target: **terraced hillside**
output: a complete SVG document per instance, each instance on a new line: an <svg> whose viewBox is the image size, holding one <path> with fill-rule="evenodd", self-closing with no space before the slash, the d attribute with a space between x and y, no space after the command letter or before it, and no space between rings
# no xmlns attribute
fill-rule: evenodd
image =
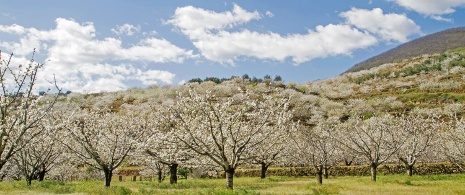
<svg viewBox="0 0 465 195"><path fill-rule="evenodd" d="M461 47L465 47L465 27L460 28L455 28L446 30L425 36L403 44L395 48L381 54L373 57L356 65L346 72L354 72L368 69L379 66L383 64L395 62L400 62L405 59L409 59L418 56L428 54L444 53L445 51Z"/></svg>
<svg viewBox="0 0 465 195"><path fill-rule="evenodd" d="M427 55L420 56L397 63L391 63L382 65L368 70L364 70L357 72L346 73L342 75L331 79L307 83L308 93L318 94L334 101L343 103L350 108L362 103L367 107L362 106L366 115L371 110L404 113L431 114L450 114L454 112L463 113L463 107L462 105L465 101L465 48L457 48L441 54Z"/></svg>
<svg viewBox="0 0 465 195"><path fill-rule="evenodd" d="M334 78L299 84L293 83L282 84L281 82L269 81L258 83L242 78L237 78L220 83L211 82L195 83L188 83L182 86L172 87L153 87L146 89L134 89L117 92L104 92L96 94L80 94L74 93L62 97L56 110L74 110L69 107L78 107L96 110L108 109L116 112L128 110L135 110L153 109L163 105L169 105L177 98L177 94L192 89L202 92L209 91L219 96L226 96L231 97L238 93L238 89L252 91L256 94L266 93L275 96L292 96L295 119L307 122L310 126L315 124L322 119L337 119L343 121L348 118L355 115L371 116L388 112L393 114L408 113L427 115L432 114L448 115L452 113L463 114L465 98L465 48L459 48L440 54L418 56L398 63L390 63L367 70L347 73Z"/></svg>

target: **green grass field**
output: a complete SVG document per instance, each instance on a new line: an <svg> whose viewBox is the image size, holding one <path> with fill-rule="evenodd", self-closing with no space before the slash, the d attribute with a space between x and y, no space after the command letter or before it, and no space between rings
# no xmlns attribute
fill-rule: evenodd
<svg viewBox="0 0 465 195"><path fill-rule="evenodd" d="M408 177L404 175L399 175L379 176L376 183L370 181L370 177L345 177L331 178L323 181L323 185L317 184L314 177L270 177L266 179L242 177L234 180L235 188L233 191L225 189L225 179L199 179L179 180L178 184L170 185L168 181L160 183L153 181L123 182L113 181L111 187L107 188L103 186L103 181L67 182L45 181L41 183L35 181L31 186L27 186L25 181L5 182L0 182L0 194L113 194L420 194L424 195L431 194L465 194L465 174L454 174L452 175L440 175L418 176Z"/></svg>

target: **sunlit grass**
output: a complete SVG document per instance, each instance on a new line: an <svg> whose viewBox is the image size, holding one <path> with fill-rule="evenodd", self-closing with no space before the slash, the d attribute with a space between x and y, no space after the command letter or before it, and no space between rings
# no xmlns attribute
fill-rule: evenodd
<svg viewBox="0 0 465 195"><path fill-rule="evenodd" d="M172 185L167 181L160 183L156 181L148 181L126 182L113 181L111 187L107 188L103 186L103 181L62 182L52 181L45 181L41 183L34 181L32 186L27 186L25 181L5 182L0 182L0 194L420 194L424 195L433 194L465 194L465 187L464 189L465 178L465 174L455 174L451 175L438 175L416 176L409 177L404 175L390 175L386 176L380 175L377 182L371 182L369 177L333 177L323 180L323 185L318 185L314 177L270 177L265 179L244 177L234 179L235 189L232 191L226 189L226 181L223 179L197 179L179 180L178 184Z"/></svg>

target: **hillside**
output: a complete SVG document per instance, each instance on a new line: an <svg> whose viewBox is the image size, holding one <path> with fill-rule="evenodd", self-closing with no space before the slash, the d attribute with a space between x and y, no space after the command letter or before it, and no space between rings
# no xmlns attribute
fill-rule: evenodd
<svg viewBox="0 0 465 195"><path fill-rule="evenodd" d="M409 59L403 60L402 62L385 64L368 70L346 73L337 77L320 81L307 83L307 87L310 93L315 93L334 101L343 103L350 112L355 113L369 114L379 112L386 112L402 114L408 114L410 113L424 115L435 114L439 115L464 114L465 92L464 76L465 70L465 48L457 48L441 54L428 55L424 55Z"/></svg>
<svg viewBox="0 0 465 195"><path fill-rule="evenodd" d="M455 28L446 30L425 36L403 44L399 46L367 60L355 65L346 72L354 72L368 69L379 66L383 64L395 62L400 62L405 59L409 59L414 57L423 55L427 54L444 53L445 51L461 47L465 47L465 27Z"/></svg>
<svg viewBox="0 0 465 195"><path fill-rule="evenodd" d="M146 89L132 89L127 91L113 92L104 92L96 94L83 94L73 93L66 96L62 96L56 110L70 111L72 107L88 108L94 110L110 110L116 112L131 110L145 111L159 107L173 104L176 100L179 93L185 93L189 90L195 90L202 93L208 91L218 96L231 97L240 92L246 90L256 94L268 94L274 96L291 96L295 119L306 122L308 126L313 126L323 119L333 119L343 121L354 115L371 116L384 113L401 114L416 114L423 115L436 114L446 116L453 113L464 114L465 92L465 48L458 48L441 54L424 55L405 60L399 63L386 64L371 69L348 73L333 78L300 84L293 83L283 84L279 81L270 81L259 83L253 82L249 79L237 78L219 83L208 81L200 83L188 83L182 86L170 87L153 87Z"/></svg>

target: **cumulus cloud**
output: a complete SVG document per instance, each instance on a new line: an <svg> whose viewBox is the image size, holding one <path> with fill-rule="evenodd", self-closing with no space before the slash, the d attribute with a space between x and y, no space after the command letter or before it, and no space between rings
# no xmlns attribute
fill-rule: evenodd
<svg viewBox="0 0 465 195"><path fill-rule="evenodd" d="M122 46L122 41L118 39L110 37L99 39L96 36L96 29L92 23L86 23L80 24L72 20L58 18L56 21L56 28L49 30L38 30L34 28L26 28L18 25L4 26L0 26L0 32L16 35L20 38L18 42L0 42L0 46L21 55L29 55L34 47L39 50L45 50L41 54L46 54L46 59L47 63L43 71L42 78L50 81L55 77L61 87L65 89L80 92L84 91L89 92L122 90L128 88L128 82L132 80L139 81L143 84L150 85L159 82L167 84L171 84L175 75L166 71L143 68L136 65L137 63L152 62L158 63L175 62L180 63L189 58L195 57L192 52L178 47L172 44L167 40L150 37L143 39L139 43L127 48ZM45 80L39 82L38 87L42 87L48 84Z"/></svg>
<svg viewBox="0 0 465 195"><path fill-rule="evenodd" d="M135 75L135 79L139 80L140 81L145 85L148 86L157 84L159 80L160 81L171 84L175 76L174 74L167 71L154 70L151 70L147 71L143 71L145 72L140 71Z"/></svg>
<svg viewBox="0 0 465 195"><path fill-rule="evenodd" d="M408 36L421 33L420 28L414 21L410 19L405 15L391 13L389 14L384 14L382 9L378 8L371 10L352 8L350 11L344 12L339 15L346 19L347 23L356 27L360 29L366 30L378 36L385 41L391 41L404 42L408 41Z"/></svg>
<svg viewBox="0 0 465 195"><path fill-rule="evenodd" d="M447 22L452 22L452 19L443 17L438 15L432 15L429 17L435 20Z"/></svg>
<svg viewBox="0 0 465 195"><path fill-rule="evenodd" d="M411 20L404 15L394 14L384 14L382 10L378 8L371 10L358 9L354 8L338 15L346 21L339 24L318 25L304 33L289 33L285 35L274 32L258 32L246 28L248 22L274 16L271 12L267 12L263 15L257 11L247 11L235 3L231 11L217 12L191 6L177 8L173 16L165 23L172 25L177 30L187 36L205 59L221 63L234 65L239 60L246 58L254 58L262 60L283 61L288 60L296 64L304 63L314 59L340 55L350 55L353 51L373 46L381 41L394 42L406 42L409 36L420 33L420 28ZM55 28L48 30L29 28L18 25L0 25L0 33L6 33L18 36L16 41L0 41L0 47L19 55L28 56L34 47L45 56L47 63L42 76L48 80L53 80L53 75L65 90L93 92L102 90L109 91L120 90L128 88L128 83L138 82L144 85L149 85L161 83L172 84L175 75L170 72L156 69L138 64L175 62L181 63L188 59L197 58L193 51L181 48L162 38L156 38L151 34L142 32L143 38L131 46L123 47L122 39L111 37L97 38L97 31L92 22L80 23L69 19L57 18ZM129 24L125 24L111 30L118 35L132 35L140 32L140 27ZM47 85L45 81L38 87Z"/></svg>
<svg viewBox="0 0 465 195"><path fill-rule="evenodd" d="M450 21L450 19L442 17L442 15L454 13L456 8L465 6L465 0L388 0L394 2L398 5L430 17L435 20Z"/></svg>
<svg viewBox="0 0 465 195"><path fill-rule="evenodd" d="M124 35L131 36L135 34L133 33L137 33L140 32L141 28L140 26L136 26L129 24L126 23L121 26L117 26L117 28L115 29L111 29L112 32L118 35Z"/></svg>
<svg viewBox="0 0 465 195"><path fill-rule="evenodd" d="M276 33L261 33L245 30L238 32L232 32L222 31L217 34L207 36L192 43L201 51L203 56L207 59L224 63L234 64L235 60L242 56L253 57L260 59L270 59L278 61L282 61L289 57L294 63L298 64L309 61L315 58L339 55L348 55L355 49L367 47L376 43L377 41L374 37L366 33L361 32L347 25L331 25L324 26L318 26L315 31L309 31L307 35L295 34L286 36L282 36Z"/></svg>
<svg viewBox="0 0 465 195"><path fill-rule="evenodd" d="M264 14L269 17L273 17L274 15L272 12L268 11Z"/></svg>
<svg viewBox="0 0 465 195"><path fill-rule="evenodd" d="M221 30L227 28L231 28L240 24L246 23L252 20L261 18L260 14L256 11L252 12L248 12L236 4L234 4L233 10L220 13L191 6L177 8L173 17L167 23L175 26L182 30L183 33L187 35L192 39L198 39L210 34L211 30Z"/></svg>
<svg viewBox="0 0 465 195"><path fill-rule="evenodd" d="M392 41L405 42L408 36L419 32L419 27L414 22L403 15L391 14L383 14L381 9L370 10L351 10L340 15L348 21L344 24L318 25L315 30L310 30L305 34L289 34L284 36L274 32L262 33L251 31L247 29L235 30L234 27L255 20L262 19L258 11L250 12L235 4L233 10L219 13L191 6L177 8L174 15L167 23L172 25L190 38L194 45L206 59L234 65L237 60L242 57L250 57L267 60L281 61L289 59L296 64L307 62L313 59L339 55L350 55L354 50L366 48L378 43L378 37L384 41ZM383 24L361 25L365 21L375 23L383 20ZM360 13L364 14L358 18L353 15ZM374 16L378 17L374 19L364 18Z"/></svg>
<svg viewBox="0 0 465 195"><path fill-rule="evenodd" d="M26 29L23 27L19 25L15 24L8 26L0 25L0 32L3 32L13 34L22 34L26 32Z"/></svg>
<svg viewBox="0 0 465 195"><path fill-rule="evenodd" d="M125 50L121 50L115 57L121 59L138 60L156 62L162 63L170 61L171 62L176 62L181 63L187 58L191 58L196 57L192 53L192 51L187 51L172 44L168 41L164 39L150 38L146 38L148 39L141 40L139 44L129 48Z"/></svg>

